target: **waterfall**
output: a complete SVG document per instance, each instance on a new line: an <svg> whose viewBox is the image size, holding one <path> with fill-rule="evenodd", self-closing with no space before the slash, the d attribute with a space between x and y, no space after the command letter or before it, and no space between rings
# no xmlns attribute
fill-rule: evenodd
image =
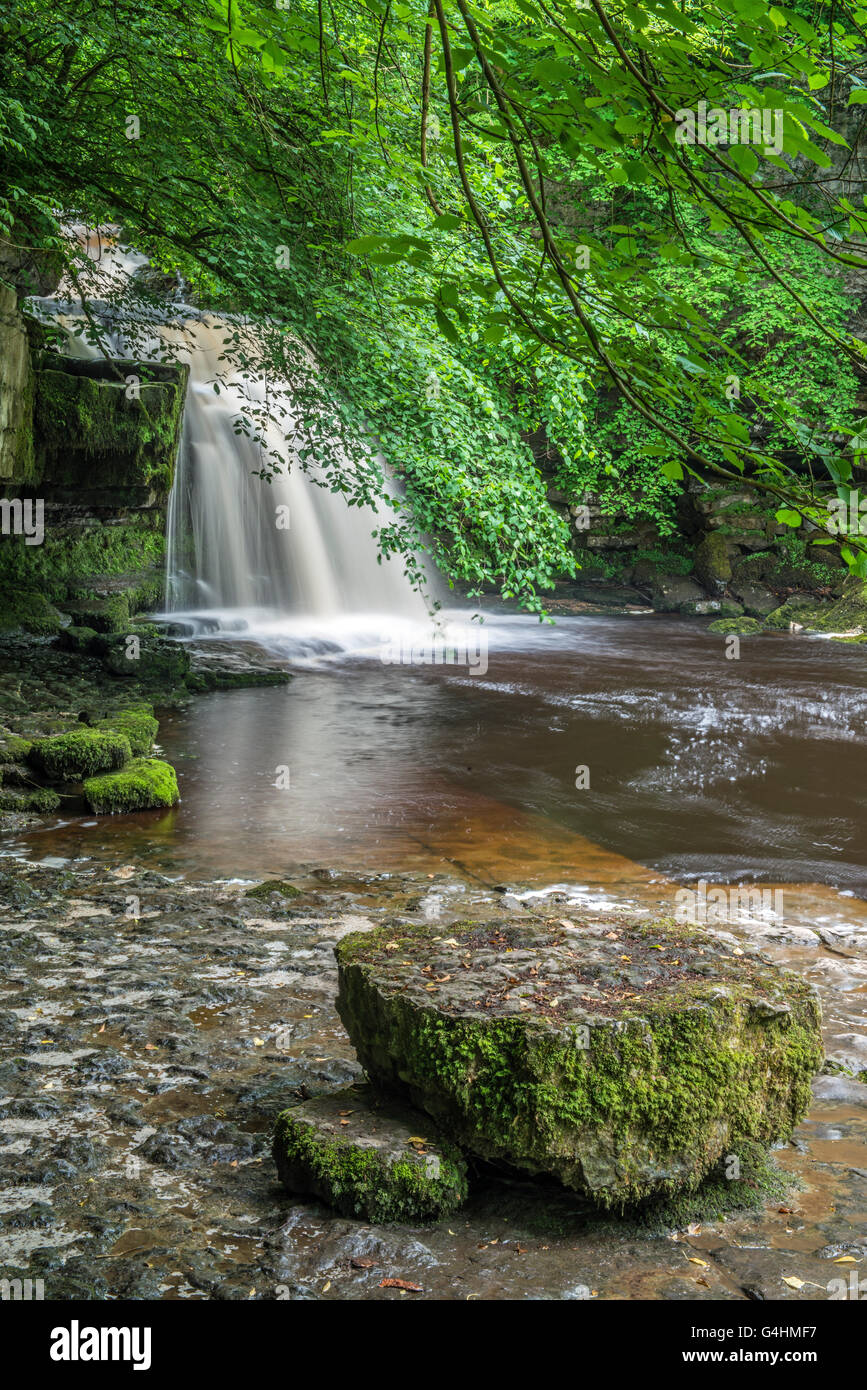
<svg viewBox="0 0 867 1390"><path fill-rule="evenodd" d="M149 361L169 356L189 364L190 373L181 444L167 518L166 614L176 630L190 635L243 636L269 643L293 655L363 648L418 630L431 630L429 605L406 577L401 557L381 558L373 532L392 517L388 506L348 506L342 494L315 482L316 465L306 472L291 441L298 423L291 383L231 366L225 352L225 339L239 331L238 323L176 301L166 305L165 318L124 303L148 261L100 234L76 231L94 264L87 304L113 354ZM68 328L70 353L98 357L99 349L71 333L83 315L76 288L66 282L54 298L33 301L40 314ZM239 428L239 420L253 411L261 421L258 440ZM260 475L270 453L279 455L284 464L267 482ZM386 489L391 486L380 458Z"/></svg>

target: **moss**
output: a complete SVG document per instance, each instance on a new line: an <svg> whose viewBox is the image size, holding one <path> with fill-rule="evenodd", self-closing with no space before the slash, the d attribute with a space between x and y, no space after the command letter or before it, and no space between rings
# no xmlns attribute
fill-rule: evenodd
<svg viewBox="0 0 867 1390"><path fill-rule="evenodd" d="M31 747L28 760L53 781L77 781L97 773L119 768L130 760L132 754L129 739L122 733L100 730L83 727L57 736L36 740Z"/></svg>
<svg viewBox="0 0 867 1390"><path fill-rule="evenodd" d="M0 811L47 814L55 812L60 808L60 798L57 793L48 788L14 789L3 787L0 791Z"/></svg>
<svg viewBox="0 0 867 1390"><path fill-rule="evenodd" d="M763 631L763 624L756 619L745 615L739 617L719 619L709 624L708 631L713 633L724 634L752 635Z"/></svg>
<svg viewBox="0 0 867 1390"><path fill-rule="evenodd" d="M0 631L10 631L21 630L37 636L53 636L60 630L61 624L60 614L43 594L30 591L13 589L4 593L0 603Z"/></svg>
<svg viewBox="0 0 867 1390"><path fill-rule="evenodd" d="M103 650L103 660L107 669L114 675L134 678L143 684L164 688L182 685L190 672L190 656L185 647L178 643L152 635L140 636L138 644L130 645L127 636L107 638Z"/></svg>
<svg viewBox="0 0 867 1390"><path fill-rule="evenodd" d="M394 1087L427 1111L456 1143L487 1159L507 1161L532 1172L551 1171L604 1206L626 1206L654 1196L694 1191L724 1153L739 1154L743 1144L767 1145L788 1136L810 1106L812 1078L822 1061L818 1004L808 984L769 965L714 959L713 970L668 991L627 994L613 1017L589 1016L589 1046L579 1044L570 1022L518 1013L446 1012L433 1002L422 1004L396 984L384 985L384 946L397 943L396 961L413 950L413 938L430 943L429 927L350 935L336 949L341 979L338 1010L365 1068L384 1085ZM653 936L666 948L680 941L722 949L717 939L659 922L628 931L637 941ZM449 928L456 937L472 928Z"/></svg>
<svg viewBox="0 0 867 1390"><path fill-rule="evenodd" d="M707 591L713 594L719 591L731 580L732 572L724 538L717 532L712 532L704 538L696 548L694 559L694 567L697 578Z"/></svg>
<svg viewBox="0 0 867 1390"><path fill-rule="evenodd" d="M101 587L109 577L122 576L129 578L128 595L132 612L158 606L162 596L165 547L163 515L145 513L124 524L104 524L91 519L84 530L79 526L59 530L52 525L41 546L0 546L0 580L6 587L37 588L54 601L62 603L73 589L79 593Z"/></svg>
<svg viewBox="0 0 867 1390"><path fill-rule="evenodd" d="M11 733L0 735L0 756L4 762L22 762L26 760L32 748L32 741Z"/></svg>
<svg viewBox="0 0 867 1390"><path fill-rule="evenodd" d="M60 631L58 638L58 644L62 649L81 653L93 649L98 635L94 629L84 626L79 626L74 624Z"/></svg>
<svg viewBox="0 0 867 1390"><path fill-rule="evenodd" d="M88 492L109 490L133 503L148 500L151 495L166 499L172 484L187 374L184 367L167 368L132 361L86 362L42 352L38 360L34 422L37 470L54 486ZM130 393L126 377L137 377L140 390Z"/></svg>
<svg viewBox="0 0 867 1390"><path fill-rule="evenodd" d="M159 724L153 714L152 705L144 704L120 711L98 722L97 728L122 734L128 739L133 756L140 757L150 753L159 730Z"/></svg>
<svg viewBox="0 0 867 1390"><path fill-rule="evenodd" d="M467 1198L466 1167L458 1151L448 1145L437 1145L437 1155L422 1155L411 1150L398 1154L388 1148L359 1143L351 1137L323 1135L315 1121L289 1110L282 1112L276 1120L273 1150L281 1180L292 1191L313 1192L345 1215L378 1224L394 1222L416 1223L437 1220L457 1210ZM428 1123L420 1116L419 1124Z"/></svg>
<svg viewBox="0 0 867 1390"><path fill-rule="evenodd" d="M290 673L279 671L266 671L253 669L248 671L231 671L209 670L193 673L187 678L186 685L197 692L231 690L251 687L285 685L292 679Z"/></svg>
<svg viewBox="0 0 867 1390"><path fill-rule="evenodd" d="M290 899L301 896L302 890L287 882L276 880L270 880L259 884L247 890L245 894L246 898L261 899L269 898L273 893Z"/></svg>
<svg viewBox="0 0 867 1390"><path fill-rule="evenodd" d="M88 779L84 784L85 799L93 812L99 814L122 814L143 810L170 807L177 804L179 796L176 774L170 764L158 759L139 759L130 763L121 771Z"/></svg>

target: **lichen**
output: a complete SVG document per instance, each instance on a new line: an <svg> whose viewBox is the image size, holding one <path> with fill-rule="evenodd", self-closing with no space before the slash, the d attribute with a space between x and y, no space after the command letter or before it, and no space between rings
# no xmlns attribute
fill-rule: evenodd
<svg viewBox="0 0 867 1390"><path fill-rule="evenodd" d="M120 771L103 776L90 778L84 782L84 796L91 810L97 814L124 814L142 810L172 807L180 800L175 770L165 761L150 758L132 761Z"/></svg>

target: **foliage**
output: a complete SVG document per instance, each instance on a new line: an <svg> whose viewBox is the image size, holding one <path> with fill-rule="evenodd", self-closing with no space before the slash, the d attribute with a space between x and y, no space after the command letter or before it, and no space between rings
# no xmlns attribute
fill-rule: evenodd
<svg viewBox="0 0 867 1390"><path fill-rule="evenodd" d="M846 180L820 182L856 131L866 92L862 11L848 2L801 11L748 0L561 3L551 0L342 0L269 5L235 0L14 0L0 23L0 143L7 173L0 195L0 232L46 257L63 249L73 285L86 296L113 301L130 348L147 339L159 278L139 276L120 304L60 225L71 218L104 231L122 223L123 236L200 303L229 313L224 370L283 372L294 382L304 423L275 457L263 446L263 476L293 457L354 506L383 491L379 446L405 489L379 539L382 550L412 557L428 546L447 573L473 589L494 583L532 607L557 574L574 570L567 527L546 501L547 472L572 491L592 486L665 524L674 486L688 470L746 478L794 519L826 517L811 476L824 468L845 488L861 444L852 418L853 374L863 361L835 275L862 264L863 202ZM699 103L782 116L780 153L750 143L680 144L680 114ZM263 437L267 400L238 425ZM79 327L104 340L105 308ZM732 373L740 377L740 398L725 394Z"/></svg>

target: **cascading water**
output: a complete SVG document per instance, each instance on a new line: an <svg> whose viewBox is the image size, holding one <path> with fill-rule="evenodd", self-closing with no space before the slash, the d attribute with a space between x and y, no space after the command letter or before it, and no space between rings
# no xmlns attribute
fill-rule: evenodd
<svg viewBox="0 0 867 1390"><path fill-rule="evenodd" d="M317 483L289 444L295 427L292 386L246 371L230 372L224 344L238 327L232 322L174 302L163 320L152 316L142 340L140 322L134 346L122 328L124 290L148 265L147 259L97 235L81 234L99 278L88 305L112 354L148 359L160 358L166 347L190 368L181 447L169 505L167 531L167 613L176 632L225 638L244 636L295 656L367 648L386 641L407 644L432 633L428 604L406 577L400 557L380 559L373 532L389 517L372 506L347 506L343 495ZM40 312L70 330L68 352L97 357L99 350L71 332L81 321L81 301L64 285L55 299L37 301ZM285 464L267 482L260 475L267 455L280 455ZM257 439L238 426L252 412L261 421Z"/></svg>

